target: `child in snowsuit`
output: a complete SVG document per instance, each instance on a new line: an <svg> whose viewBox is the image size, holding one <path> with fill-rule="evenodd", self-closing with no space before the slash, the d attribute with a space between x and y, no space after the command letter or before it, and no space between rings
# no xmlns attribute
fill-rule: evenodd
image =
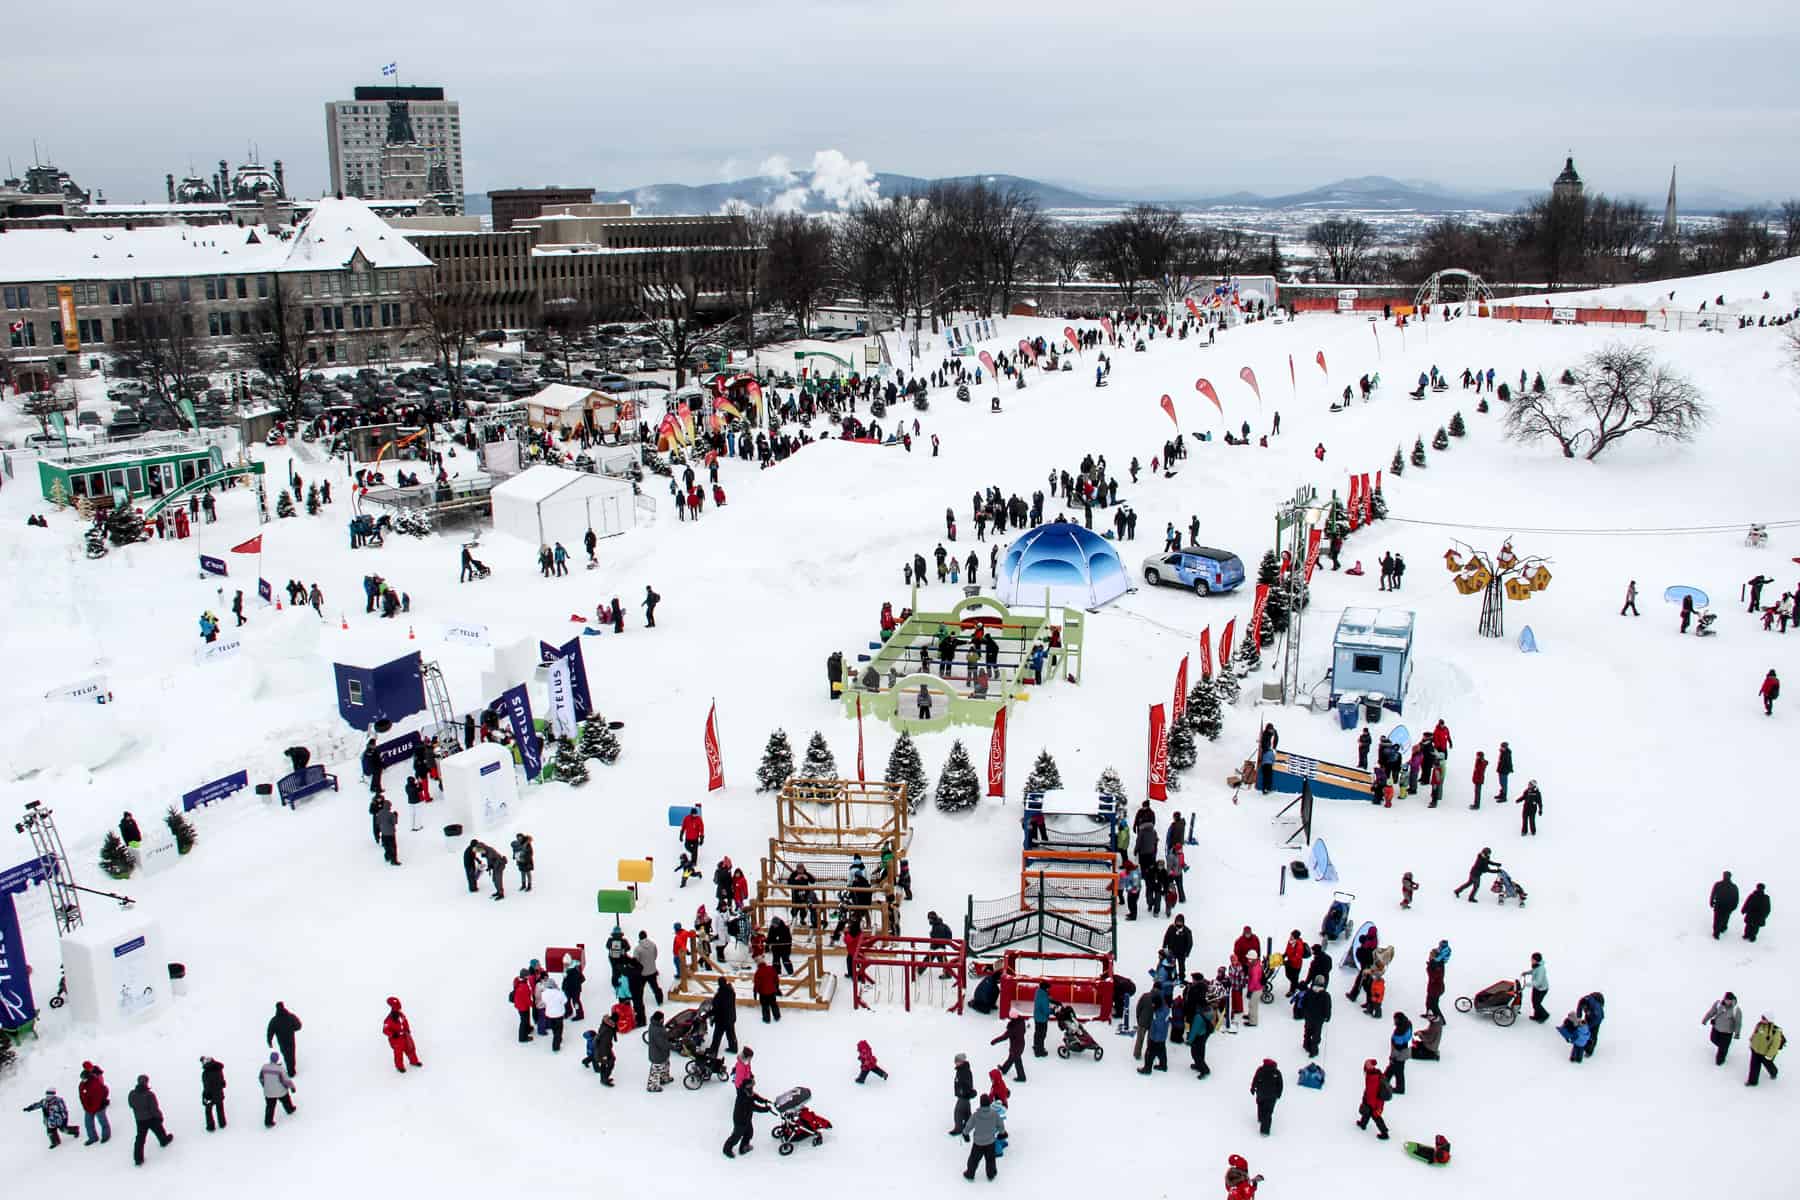
<svg viewBox="0 0 1800 1200"><path fill-rule="evenodd" d="M876 1075L884 1080L888 1079L888 1074L879 1064L867 1040L858 1041L856 1048L859 1064L859 1073L855 1082L862 1085L870 1074Z"/></svg>
<svg viewBox="0 0 1800 1200"><path fill-rule="evenodd" d="M1411 871L1404 873L1401 883L1402 891L1402 899L1401 908L1410 909L1413 897L1416 892L1418 886Z"/></svg>
<svg viewBox="0 0 1800 1200"><path fill-rule="evenodd" d="M54 1089L47 1089L42 1099L24 1108L25 1112L40 1111L51 1149L60 1147L62 1135L76 1136L80 1131L78 1127L70 1124L67 1105L57 1094Z"/></svg>

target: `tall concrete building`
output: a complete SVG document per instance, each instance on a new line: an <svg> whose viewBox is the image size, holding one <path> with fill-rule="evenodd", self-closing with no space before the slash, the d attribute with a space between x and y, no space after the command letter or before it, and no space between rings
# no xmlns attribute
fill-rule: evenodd
<svg viewBox="0 0 1800 1200"><path fill-rule="evenodd" d="M353 100L327 102L326 115L332 191L369 200L419 200L425 193L436 199L445 212L462 212L464 188L462 132L459 102L446 100L442 86L356 86Z"/></svg>

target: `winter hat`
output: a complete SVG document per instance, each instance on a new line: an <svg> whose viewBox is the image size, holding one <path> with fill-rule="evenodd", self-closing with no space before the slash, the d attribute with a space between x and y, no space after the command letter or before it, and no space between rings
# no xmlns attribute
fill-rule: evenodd
<svg viewBox="0 0 1800 1200"><path fill-rule="evenodd" d="M54 1088L47 1088L45 1094L47 1097L56 1095L56 1092Z"/></svg>
<svg viewBox="0 0 1800 1200"><path fill-rule="evenodd" d="M1273 1066L1277 1065L1274 1059L1265 1057L1262 1064L1268 1066Z"/></svg>
<svg viewBox="0 0 1800 1200"><path fill-rule="evenodd" d="M148 1076L142 1074L138 1077L137 1081L139 1085L146 1085L149 1083Z"/></svg>
<svg viewBox="0 0 1800 1200"><path fill-rule="evenodd" d="M276 1052L271 1052L269 1056L269 1061L272 1063L278 1063L280 1060L280 1055Z"/></svg>
<svg viewBox="0 0 1800 1200"><path fill-rule="evenodd" d="M94 1064L90 1061L84 1061L82 1065L82 1070L87 1071L91 1071L96 1069Z"/></svg>
<svg viewBox="0 0 1800 1200"><path fill-rule="evenodd" d="M1238 1154L1233 1154L1228 1157L1228 1167L1234 1168L1247 1171L1248 1167L1247 1160L1242 1156Z"/></svg>
<svg viewBox="0 0 1800 1200"><path fill-rule="evenodd" d="M968 1061L966 1053L959 1053L954 1056L954 1062L959 1065L964 1064Z"/></svg>
<svg viewBox="0 0 1800 1200"><path fill-rule="evenodd" d="M389 996L386 1001L387 1005L392 1009L397 1009L401 1007L401 1002L397 997Z"/></svg>

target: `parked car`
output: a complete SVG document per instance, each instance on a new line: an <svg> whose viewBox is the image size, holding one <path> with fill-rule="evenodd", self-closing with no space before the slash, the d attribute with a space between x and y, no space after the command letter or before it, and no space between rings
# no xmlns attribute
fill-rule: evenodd
<svg viewBox="0 0 1800 1200"><path fill-rule="evenodd" d="M1145 581L1152 586L1177 586L1191 589L1200 595L1234 590L1244 582L1245 572L1241 558L1227 551L1203 546L1194 546L1180 551L1159 553L1144 559L1142 566Z"/></svg>
<svg viewBox="0 0 1800 1200"><path fill-rule="evenodd" d="M477 343L503 343L508 339L505 331L497 329L480 331L476 336Z"/></svg>

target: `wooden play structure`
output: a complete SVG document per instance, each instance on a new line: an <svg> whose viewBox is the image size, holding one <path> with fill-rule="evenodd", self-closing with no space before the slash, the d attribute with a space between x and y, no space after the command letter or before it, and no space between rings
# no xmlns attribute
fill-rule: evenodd
<svg viewBox="0 0 1800 1200"><path fill-rule="evenodd" d="M1085 612L1068 608L1031 609L1011 608L991 596L969 595L945 612L919 612L916 587L910 612L884 640L871 641L864 653L843 655L846 669L841 692L847 716L856 717L859 701L862 712L910 733L941 731L957 725L990 726L1000 707L1029 699L1035 689L1062 681L1077 683L1082 677ZM946 635L957 640L949 661L940 656ZM1041 682L1033 666L1034 650L1044 649ZM972 639L979 628L983 643L970 658ZM991 638L996 649L990 664L985 643ZM920 688L925 688L924 716L921 712Z"/></svg>
<svg viewBox="0 0 1800 1200"><path fill-rule="evenodd" d="M759 952L770 921L780 916L792 927L794 972L781 978L781 1006L822 1010L830 1007L839 976L827 961L844 955L843 934L853 923L872 940L899 939L899 893L894 876L911 840L906 786L875 781L794 778L787 781L777 799L777 829L760 864L760 876L749 904L752 950ZM722 978L731 978L740 1005L755 1005L749 986L755 959L738 946L721 960L704 938L696 937L683 964L682 982L669 994L677 1001L696 1003L712 996ZM867 884L858 886L853 879L859 863Z"/></svg>
<svg viewBox="0 0 1800 1200"><path fill-rule="evenodd" d="M1037 846L1024 848L1021 857L1019 904L1023 910L1035 900L1045 911L1067 914L1103 915L1112 913L1115 905L1118 881L1118 855L1112 850L1064 850Z"/></svg>
<svg viewBox="0 0 1800 1200"><path fill-rule="evenodd" d="M959 1015L963 1012L967 974L967 956L964 942L955 939L873 936L859 950L856 967L851 973L854 1008L876 1009L894 1004L896 998L909 1013L916 998L929 1007Z"/></svg>

